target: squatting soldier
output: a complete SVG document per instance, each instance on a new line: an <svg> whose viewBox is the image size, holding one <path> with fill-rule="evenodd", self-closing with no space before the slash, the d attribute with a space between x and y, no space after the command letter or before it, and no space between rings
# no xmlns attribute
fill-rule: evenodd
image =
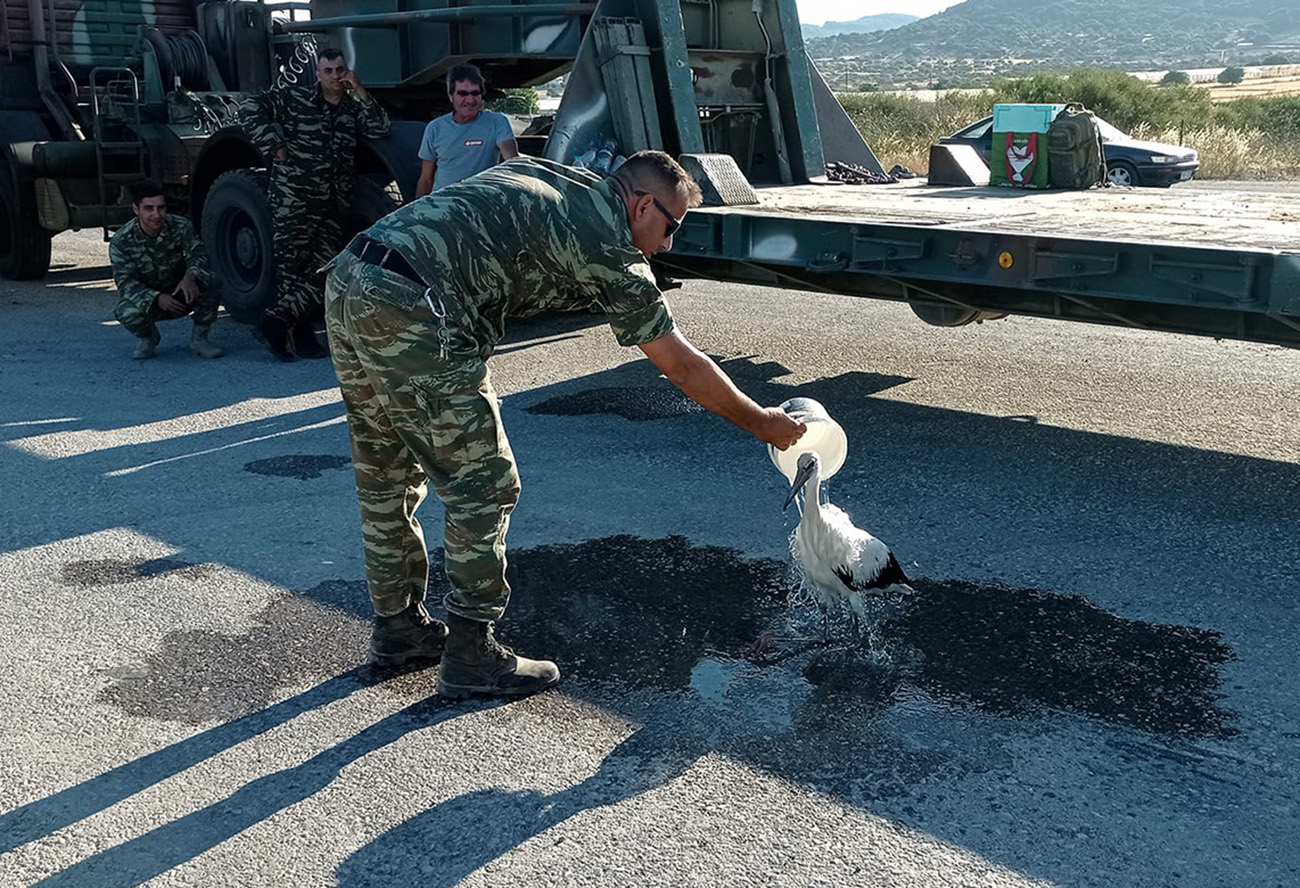
<svg viewBox="0 0 1300 888"><path fill-rule="evenodd" d="M161 338L156 322L174 319L193 313L193 328L190 339L190 351L205 358L219 358L224 352L209 340L209 331L218 313L218 295L202 244L189 220L181 216L168 214L162 184L155 182L143 182L132 188L132 208L136 218L117 230L110 243L110 259L119 300L114 313L123 327L138 338L133 357L138 360L152 358Z"/></svg>
<svg viewBox="0 0 1300 888"><path fill-rule="evenodd" d="M326 285L326 325L348 419L363 531L367 579L376 617L371 644L371 661L386 663L441 656L438 693L448 696L525 694L556 684L560 676L555 663L515 655L495 641L492 624L506 609L510 591L505 576L505 538L521 486L485 361L504 332L504 319L550 309L603 308L620 345L639 347L671 381L699 404L782 450L796 442L806 428L776 408L763 408L739 391L721 369L678 332L647 259L669 247L685 213L701 199L698 186L678 164L661 151L635 153L609 180L547 160L516 158L398 209L352 241L335 260ZM431 482L444 505L448 625L431 618L425 608L428 562L421 526L414 515Z"/></svg>
<svg viewBox="0 0 1300 888"><path fill-rule="evenodd" d="M277 271L277 294L257 328L272 353L284 362L293 360L289 342L300 357L325 357L328 353L317 339L311 324L322 303L323 277L318 271L342 246L341 222L351 203L355 148L359 137L379 138L387 134L391 125L384 109L368 94L337 48L320 50L317 63L317 84L311 89L271 89L251 99L244 109L244 126L255 145L273 161L269 197L273 218L273 250Z"/></svg>

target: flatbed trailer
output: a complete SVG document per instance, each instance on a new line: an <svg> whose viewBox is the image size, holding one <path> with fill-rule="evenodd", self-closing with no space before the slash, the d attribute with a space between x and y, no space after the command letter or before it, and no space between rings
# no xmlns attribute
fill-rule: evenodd
<svg viewBox="0 0 1300 888"><path fill-rule="evenodd" d="M794 0L445 0L266 2L259 0L144 0L109 10L101 0L12 0L0 4L0 274L37 278L49 269L51 236L68 229L102 226L106 234L132 216L123 185L147 175L164 181L171 206L196 221L223 283L223 303L237 319L257 319L276 290L265 159L240 126L237 108L252 92L309 78L316 46L340 47L393 120L390 136L358 145L356 194L344 225L357 230L415 194L424 124L447 107L442 78L461 61L480 65L493 88L539 85L567 72L569 80L553 123L520 139L521 150L571 164L655 147L697 168L712 202L690 213L670 252L655 260L669 273L904 301L927 323L956 326L1012 313L1300 346L1300 216L1288 196L1261 190L1104 189L1082 192L930 187L917 180L880 185L829 185L830 162L851 163L883 175L883 168L805 53Z"/></svg>
<svg viewBox="0 0 1300 888"><path fill-rule="evenodd" d="M1032 191L999 187L931 187L918 179L883 185L806 185L756 189L758 205L693 210L665 261L679 274L906 301L929 323L953 326L1010 313L1300 346L1300 213L1293 194L1260 190L1102 188L1088 191Z"/></svg>

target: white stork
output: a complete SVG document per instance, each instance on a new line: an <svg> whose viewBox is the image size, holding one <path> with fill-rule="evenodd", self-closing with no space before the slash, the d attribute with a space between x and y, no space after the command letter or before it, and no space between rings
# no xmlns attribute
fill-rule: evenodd
<svg viewBox="0 0 1300 888"><path fill-rule="evenodd" d="M819 458L814 452L806 452L799 456L792 487L783 507L787 508L801 490L805 490L801 520L793 535L791 549L806 584L824 608L847 601L856 620L866 618L866 601L871 598L915 594L897 560L886 544L853 524L845 512L832 504L822 504L820 498Z"/></svg>

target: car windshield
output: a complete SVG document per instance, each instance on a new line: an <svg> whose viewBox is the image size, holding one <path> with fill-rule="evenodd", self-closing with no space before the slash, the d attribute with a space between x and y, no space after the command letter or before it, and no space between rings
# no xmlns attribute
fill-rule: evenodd
<svg viewBox="0 0 1300 888"><path fill-rule="evenodd" d="M1128 135L1102 119L1096 118L1102 140L1107 142L1118 141L1125 141L1129 140Z"/></svg>

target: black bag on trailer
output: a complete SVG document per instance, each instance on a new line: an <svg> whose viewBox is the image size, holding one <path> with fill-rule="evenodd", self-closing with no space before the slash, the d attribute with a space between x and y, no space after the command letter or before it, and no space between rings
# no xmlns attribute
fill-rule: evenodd
<svg viewBox="0 0 1300 888"><path fill-rule="evenodd" d="M1086 189L1106 182L1106 172L1100 131L1095 115L1079 103L1068 103L1049 126L1048 140L1049 182L1053 188Z"/></svg>

